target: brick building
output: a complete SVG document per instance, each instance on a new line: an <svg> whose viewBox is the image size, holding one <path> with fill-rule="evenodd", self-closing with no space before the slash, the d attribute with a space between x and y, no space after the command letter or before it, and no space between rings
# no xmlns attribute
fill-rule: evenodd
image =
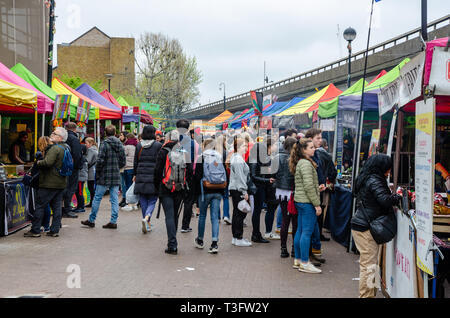
<svg viewBox="0 0 450 318"><path fill-rule="evenodd" d="M62 75L77 76L91 83L101 81L104 89L108 89L108 81L105 74L112 74L113 76L110 83L112 92L117 92L120 94L133 94L135 91L135 63L134 58L135 42L135 38L118 38L110 37L96 27L94 27L71 42L57 45L57 61L58 65L54 70L54 76L61 77Z"/></svg>

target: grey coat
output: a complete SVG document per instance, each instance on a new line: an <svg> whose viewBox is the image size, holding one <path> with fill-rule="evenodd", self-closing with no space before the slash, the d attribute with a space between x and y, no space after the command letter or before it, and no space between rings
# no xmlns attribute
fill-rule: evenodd
<svg viewBox="0 0 450 318"><path fill-rule="evenodd" d="M88 166L87 157L86 155L82 157L82 161L81 167L79 173L78 181L80 182L84 182L88 181Z"/></svg>
<svg viewBox="0 0 450 318"><path fill-rule="evenodd" d="M87 154L86 159L87 157L88 171L88 180L91 181L95 180L95 167L97 160L98 153L98 149L95 145L87 149Z"/></svg>

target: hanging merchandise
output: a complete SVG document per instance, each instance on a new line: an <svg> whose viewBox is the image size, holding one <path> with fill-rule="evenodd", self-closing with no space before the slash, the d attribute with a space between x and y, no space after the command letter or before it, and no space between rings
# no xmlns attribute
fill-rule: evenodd
<svg viewBox="0 0 450 318"><path fill-rule="evenodd" d="M68 114L70 101L71 99L71 95L62 95L58 94L57 96L56 94L55 105L53 111L53 112L52 120L59 119L57 120L66 118Z"/></svg>
<svg viewBox="0 0 450 318"><path fill-rule="evenodd" d="M79 99L79 103L77 109L76 121L86 123L88 122L88 115L90 111L91 105L92 104L88 102L81 99Z"/></svg>

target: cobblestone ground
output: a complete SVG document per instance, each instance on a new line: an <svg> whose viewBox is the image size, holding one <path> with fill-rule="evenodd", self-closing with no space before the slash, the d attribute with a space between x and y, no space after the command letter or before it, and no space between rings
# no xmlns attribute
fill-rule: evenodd
<svg viewBox="0 0 450 318"><path fill-rule="evenodd" d="M60 237L23 238L26 228L7 237L0 238L0 297L17 296L27 294L44 294L51 297L238 297L301 298L305 297L320 298L324 297L339 298L358 297L358 281L353 279L359 276L358 255L347 253L345 248L334 241L323 242L324 256L327 261L322 267L323 274L304 274L292 268L293 258L280 258L280 240L275 240L267 244L255 244L251 247L236 247L231 244L231 225L220 224L219 254L213 255L207 252L211 239L209 213L206 224L205 249L201 250L194 247L193 243L196 236L198 219L194 216L191 221L192 233L177 233L178 245L178 256L164 254L167 240L163 210L160 218L156 220L156 209L152 219L154 230L146 235L141 232L141 211L120 211L117 230L101 228L109 221L110 212L109 198L104 197L94 229L82 227L79 221L87 219L89 212L79 213L77 219L64 219ZM67 282L70 274L67 269L70 264L79 265L81 273L81 288L67 288ZM244 237L251 238L251 220L247 215ZM288 246L292 245L292 238L288 237ZM265 220L262 214L261 223Z"/></svg>

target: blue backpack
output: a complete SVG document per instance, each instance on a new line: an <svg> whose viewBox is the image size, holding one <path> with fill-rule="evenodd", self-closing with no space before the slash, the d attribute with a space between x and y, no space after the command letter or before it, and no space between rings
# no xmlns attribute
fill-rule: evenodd
<svg viewBox="0 0 450 318"><path fill-rule="evenodd" d="M60 145L56 145L59 147L63 149L64 149L64 153L62 165L60 169L58 170L57 168L57 170L60 175L61 176L65 177L67 176L71 176L73 171L73 159L69 149Z"/></svg>
<svg viewBox="0 0 450 318"><path fill-rule="evenodd" d="M203 175L202 186L211 189L225 189L227 185L227 181L226 172L222 162L222 158L220 154L216 152L209 152L203 154Z"/></svg>

